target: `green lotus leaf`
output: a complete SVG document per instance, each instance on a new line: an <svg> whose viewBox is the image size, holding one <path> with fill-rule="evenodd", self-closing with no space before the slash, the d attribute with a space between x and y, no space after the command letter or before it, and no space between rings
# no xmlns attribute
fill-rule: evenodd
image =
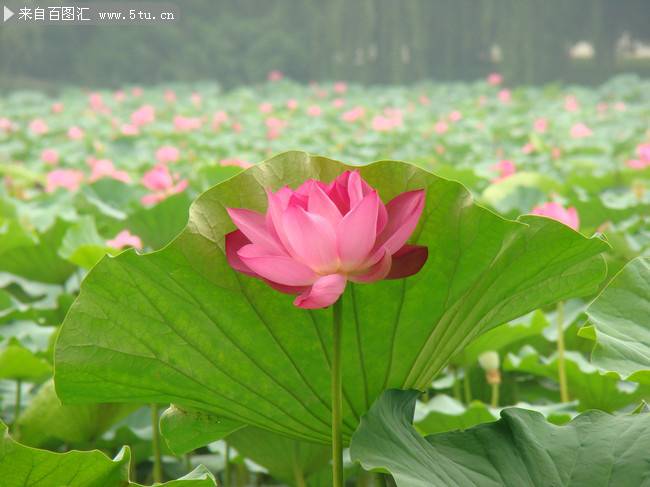
<svg viewBox="0 0 650 487"><path fill-rule="evenodd" d="M100 261L83 281L79 296L65 319L57 344L55 381L58 396L66 403L131 401L141 403L173 403L308 441L330 442L330 389L331 309L308 311L292 306L292 297L274 291L261 281L233 272L224 256L224 235L234 229L225 207L243 207L263 211L266 206L265 188L277 189L287 184L294 187L310 177L329 181L351 166L301 152L288 152L245 171L205 192L191 207L188 228L162 250L142 256L130 251ZM414 241L429 248L429 259L423 270L409 279L348 286L343 301L343 332L344 438L348 441L361 417L383 390L393 387L424 389L457 351L485 331L545 305L574 296L595 293L607 270L600 254L608 245L598 238L588 239L552 219L530 216L510 222L473 203L466 188L403 162L384 161L358 168L362 176L377 189L385 202L404 191L424 187L428 198Z"/></svg>
<svg viewBox="0 0 650 487"><path fill-rule="evenodd" d="M51 365L44 359L38 356L24 346L16 338L11 338L5 346L0 349L0 379L10 379L31 382L39 382L46 379L51 373L52 369Z"/></svg>
<svg viewBox="0 0 650 487"><path fill-rule="evenodd" d="M253 427L245 427L228 436L227 441L242 455L268 470L272 476L296 487L304 487L311 484L309 477L313 474L322 470L328 466L331 458L331 449L325 445L292 439Z"/></svg>
<svg viewBox="0 0 650 487"><path fill-rule="evenodd" d="M598 409L612 412L631 404L635 404L644 397L650 397L650 387L644 386L635 387L634 383L629 388L622 387L618 378L603 375L578 352L569 351L565 353L565 367L570 398L579 400L578 410ZM522 349L519 354L508 354L503 363L503 370L510 372L519 372L546 378L558 382L558 363L556 354L548 358L540 356L532 347L527 346Z"/></svg>
<svg viewBox="0 0 650 487"><path fill-rule="evenodd" d="M579 335L596 341L590 360L603 371L610 371L628 380L650 385L650 257L639 257L626 265L613 279L587 310L590 324L580 329Z"/></svg>
<svg viewBox="0 0 650 487"><path fill-rule="evenodd" d="M140 485L129 481L130 450L125 446L113 460L98 450L88 451L70 451L66 453L59 453L27 447L13 440L9 435L6 425L0 422L0 477L3 487L42 487L65 486L102 487L138 487ZM199 467L183 478L156 485L170 487L216 487L215 478L203 467Z"/></svg>
<svg viewBox="0 0 650 487"><path fill-rule="evenodd" d="M160 419L160 430L168 446L173 453L179 455L186 453L209 443L223 438L244 426L241 422L226 418L220 418L204 411L189 409L182 409L172 404L162 415Z"/></svg>
<svg viewBox="0 0 650 487"><path fill-rule="evenodd" d="M66 406L62 405L55 394L53 382L49 381L44 384L18 418L18 433L17 440L26 445L37 447L49 446L61 442L77 447L87 446L93 443L117 421L137 408L137 405L128 404L98 404Z"/></svg>
<svg viewBox="0 0 650 487"><path fill-rule="evenodd" d="M418 391L389 390L384 393L362 420L359 428L352 438L351 457L366 469L389 471L399 487L515 487L604 485L622 487L634 487L645 484L650 473L646 446L650 436L650 413L616 416L600 411L591 411L582 414L561 427L548 422L541 413L524 409L505 408L497 422L479 425L464 431L443 433L422 437L411 424Z"/></svg>

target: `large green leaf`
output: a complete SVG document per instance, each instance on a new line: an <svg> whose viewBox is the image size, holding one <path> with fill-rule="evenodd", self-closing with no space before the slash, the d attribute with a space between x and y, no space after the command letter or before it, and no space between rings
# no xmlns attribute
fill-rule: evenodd
<svg viewBox="0 0 650 487"><path fill-rule="evenodd" d="M629 263L619 272L587 310L587 314L591 324L584 327L579 331L579 335L596 341L592 354L592 362L602 370L611 371L629 380L650 384L650 257L639 257Z"/></svg>
<svg viewBox="0 0 650 487"><path fill-rule="evenodd" d="M0 422L0 477L3 487L37 487L70 486L97 487L135 487L139 485L129 481L130 450L125 446L113 460L97 450L89 451L70 451L66 453L59 453L31 448L15 442L9 435L6 425ZM169 487L215 487L216 483L213 476L203 467L199 467L183 478L158 485Z"/></svg>
<svg viewBox="0 0 650 487"><path fill-rule="evenodd" d="M114 423L134 410L138 406L129 404L98 404L69 406L61 405L54 391L53 382L49 381L42 387L19 417L17 430L20 434L17 438L21 443L36 447L49 446L55 442L62 442L77 447L86 446L93 443Z"/></svg>
<svg viewBox="0 0 650 487"><path fill-rule="evenodd" d="M292 439L253 427L245 427L228 436L227 441L242 455L267 469L274 478L285 481L290 485L301 487L310 484L307 480L311 475L323 469L329 465L331 451L329 447L319 444Z"/></svg>
<svg viewBox="0 0 650 487"><path fill-rule="evenodd" d="M57 343L55 381L58 395L65 402L171 402L298 438L327 443L330 436L330 387L331 309L308 311L294 307L290 296L279 294L258 280L233 272L224 256L224 235L235 228L224 208L240 206L263 211L266 206L265 188L297 185L310 177L329 181L351 166L300 152L288 152L250 169L206 191L191 207L189 226L167 248L144 256L129 250L114 258L105 258L90 271L65 321ZM349 439L361 416L386 387L424 388L458 350L484 331L545 305L573 296L594 293L605 274L604 260L598 255L608 247L601 239L588 239L561 224L543 217L525 217L519 222L505 220L473 203L466 188L408 164L384 160L358 169L386 202L407 189L426 188L428 202L413 241L429 247L429 260L420 273L410 279L349 286L343 299L344 438Z"/></svg>
<svg viewBox="0 0 650 487"><path fill-rule="evenodd" d="M557 426L547 422L542 414L524 409L510 408L502 410L500 421L479 425L467 430L422 437L411 425L417 392L392 390L385 392L363 419L352 440L351 457L367 469L381 469L391 472L399 487L481 487L598 486L635 487L646 484L650 474L647 445L650 440L650 414L615 416L596 410L584 413L565 425Z"/></svg>

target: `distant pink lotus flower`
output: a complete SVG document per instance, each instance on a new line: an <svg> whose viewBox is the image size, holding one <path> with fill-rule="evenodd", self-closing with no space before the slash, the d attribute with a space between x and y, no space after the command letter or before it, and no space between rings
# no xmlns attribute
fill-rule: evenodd
<svg viewBox="0 0 650 487"><path fill-rule="evenodd" d="M223 166L232 166L239 167L243 169L246 169L251 167L254 165L251 163L240 159L234 158L230 158L228 159L224 159L220 161L220 165Z"/></svg>
<svg viewBox="0 0 650 487"><path fill-rule="evenodd" d="M135 97L141 97L143 94L143 89L140 87L137 86L132 89L132 95Z"/></svg>
<svg viewBox="0 0 650 487"><path fill-rule="evenodd" d="M9 132L13 130L14 126L14 125L10 119L4 117L0 117L0 130L5 132Z"/></svg>
<svg viewBox="0 0 650 487"><path fill-rule="evenodd" d="M94 92L89 95L89 102L90 106L93 111L103 111L105 108L102 95L100 93Z"/></svg>
<svg viewBox="0 0 650 487"><path fill-rule="evenodd" d="M57 114L63 112L64 108L64 104L60 102L57 102L52 104L51 109L52 113L56 113Z"/></svg>
<svg viewBox="0 0 650 487"><path fill-rule="evenodd" d="M626 165L632 169L637 170L642 170L650 166L650 143L645 143L643 144L639 144L636 149L636 153L639 159L634 159L626 161Z"/></svg>
<svg viewBox="0 0 650 487"><path fill-rule="evenodd" d="M506 89L502 89L504 90L499 91L498 96L499 101L504 104L508 104L510 103L512 98L510 90Z"/></svg>
<svg viewBox="0 0 650 487"><path fill-rule="evenodd" d="M168 103L175 103L177 99L177 95L176 94L173 90L167 89L169 90L165 90L164 95L164 100Z"/></svg>
<svg viewBox="0 0 650 487"><path fill-rule="evenodd" d="M391 131L403 125L403 115L401 110L393 108L385 108L382 115L378 115L373 118L372 125L373 130L380 132L384 132Z"/></svg>
<svg viewBox="0 0 650 487"><path fill-rule="evenodd" d="M137 125L131 124L122 124L120 128L120 133L121 131L122 135L129 136L134 136L139 134L139 129Z"/></svg>
<svg viewBox="0 0 650 487"><path fill-rule="evenodd" d="M298 101L295 99L289 99L286 105L288 110L292 111L297 109L299 104L298 105Z"/></svg>
<svg viewBox="0 0 650 487"><path fill-rule="evenodd" d="M47 178L45 191L49 193L53 192L58 188L63 188L69 191L76 191L80 186L84 178L84 174L80 170L66 169L55 169L47 174Z"/></svg>
<svg viewBox="0 0 650 487"><path fill-rule="evenodd" d="M431 101L429 97L425 95L420 95L419 100L420 104L427 106L431 104Z"/></svg>
<svg viewBox="0 0 650 487"><path fill-rule="evenodd" d="M240 122L234 121L231 126L232 130L236 133L241 133L243 130L243 126Z"/></svg>
<svg viewBox="0 0 650 487"><path fill-rule="evenodd" d="M68 129L67 134L68 138L71 140L79 140L84 138L85 134L83 130L79 127L77 126L73 126Z"/></svg>
<svg viewBox="0 0 650 487"><path fill-rule="evenodd" d="M118 102L119 103L123 102L126 98L126 93L122 90L117 90L113 95L114 100Z"/></svg>
<svg viewBox="0 0 650 487"><path fill-rule="evenodd" d="M178 161L180 157L180 153L179 149L173 146L164 146L159 148L156 152L156 158L158 162L163 164L170 163L174 163Z"/></svg>
<svg viewBox="0 0 650 487"><path fill-rule="evenodd" d="M627 108L624 102L616 102L614 105L614 109L617 111L625 111Z"/></svg>
<svg viewBox="0 0 650 487"><path fill-rule="evenodd" d="M345 99L341 98L337 98L332 101L332 106L336 108L341 108L346 104Z"/></svg>
<svg viewBox="0 0 650 487"><path fill-rule="evenodd" d="M155 108L151 105L144 105L131 114L131 121L133 125L139 126L143 126L151 123L155 121Z"/></svg>
<svg viewBox="0 0 650 487"><path fill-rule="evenodd" d="M278 291L289 294L297 294L293 305L307 309L322 308L332 305L344 292L347 282L368 283L384 279L405 278L418 272L427 260L428 248L406 243L416 227L424 208L425 196L423 189L402 193L385 205L376 191L362 179L357 171L346 171L329 184L309 179L296 190L285 187L276 192L267 191L268 207L265 215L246 209L227 208L228 212L238 229L226 235L226 253L229 263L236 271L261 279Z"/></svg>
<svg viewBox="0 0 650 487"><path fill-rule="evenodd" d="M450 113L448 117L451 122L456 122L461 120L462 118L462 113L459 111L455 110Z"/></svg>
<svg viewBox="0 0 650 487"><path fill-rule="evenodd" d="M143 247L141 239L139 236L131 234L129 230L125 229L118 233L115 238L107 241L106 244L110 247L117 249L121 249L127 247L132 247L141 250Z"/></svg>
<svg viewBox="0 0 650 487"><path fill-rule="evenodd" d="M592 130L588 126L583 123L577 123L572 126L570 130L570 136L575 139L584 138L592 136L593 134Z"/></svg>
<svg viewBox="0 0 650 487"><path fill-rule="evenodd" d="M42 135L48 132L49 128L47 124L43 119L38 118L31 121L29 125L29 129L32 134L37 135Z"/></svg>
<svg viewBox="0 0 650 487"><path fill-rule="evenodd" d="M495 72L488 74L487 80L488 84L493 85L491 86L496 86L500 85L503 81L503 78L501 74Z"/></svg>
<svg viewBox="0 0 650 487"><path fill-rule="evenodd" d="M347 111L342 114L341 119L346 122L351 123L357 121L365 116L365 110L362 106L357 106Z"/></svg>
<svg viewBox="0 0 650 487"><path fill-rule="evenodd" d="M336 93L341 94L345 93L347 91L348 87L347 83L343 82L344 81L340 81L335 83L333 87L333 91Z"/></svg>
<svg viewBox="0 0 650 487"><path fill-rule="evenodd" d="M500 160L499 162L491 166L491 169L498 172L499 176L491 181L495 183L502 181L515 174L516 170L516 165L510 160Z"/></svg>
<svg viewBox="0 0 650 487"><path fill-rule="evenodd" d="M560 158L562 156L562 152L560 148L558 147L553 147L551 150L551 155L552 159L556 160Z"/></svg>
<svg viewBox="0 0 650 487"><path fill-rule="evenodd" d="M174 194L182 192L188 187L188 180L180 180L177 174L171 174L167 166L163 164L158 164L153 168L144 174L142 180L142 184L152 192L146 195L141 198L141 202L145 205L151 205L159 202Z"/></svg>
<svg viewBox="0 0 650 487"><path fill-rule="evenodd" d="M533 153L535 150L535 146L531 143L526 143L522 148L522 153L526 154L527 155Z"/></svg>
<svg viewBox="0 0 650 487"><path fill-rule="evenodd" d="M548 120L544 118L539 118L534 121L533 128L535 132L540 133L544 133L547 131L548 127Z"/></svg>
<svg viewBox="0 0 650 487"><path fill-rule="evenodd" d="M259 105L259 111L264 114L268 114L272 112L273 110L273 106L271 103L267 102L264 102Z"/></svg>
<svg viewBox="0 0 650 487"><path fill-rule="evenodd" d="M576 112L580 110L580 105L577 99L574 95L569 95L565 97L564 103L564 107L566 111L571 112Z"/></svg>
<svg viewBox="0 0 650 487"><path fill-rule="evenodd" d="M316 105L310 105L307 110L307 114L312 117L317 117L321 116L322 112L322 110L320 106Z"/></svg>
<svg viewBox="0 0 650 487"><path fill-rule="evenodd" d="M190 98L191 100L191 102L194 106L199 107L202 103L202 98L200 94L195 92L196 93L192 93Z"/></svg>
<svg viewBox="0 0 650 487"><path fill-rule="evenodd" d="M214 113L213 118L213 127L217 128L222 124L229 120L229 116L227 112L223 111L218 111Z"/></svg>
<svg viewBox="0 0 650 487"><path fill-rule="evenodd" d="M283 129L287 126L287 121L283 120L276 117L268 117L265 122L267 127L267 139L272 140L279 138L282 134Z"/></svg>
<svg viewBox="0 0 650 487"><path fill-rule="evenodd" d="M57 150L52 148L47 148L49 149L44 149L41 153L41 160L45 163L50 165L54 165L58 164L59 160L59 154Z"/></svg>
<svg viewBox="0 0 650 487"><path fill-rule="evenodd" d="M535 215L544 216L558 221L578 231L579 227L579 217L575 207L570 207L565 209L562 205L556 202L548 202L534 207L531 213Z"/></svg>
<svg viewBox="0 0 650 487"><path fill-rule="evenodd" d="M174 127L177 132L189 132L197 130L201 128L202 122L201 118L195 117L187 117L178 115L174 117Z"/></svg>
<svg viewBox="0 0 650 487"><path fill-rule="evenodd" d="M438 134L440 135L445 133L449 130L449 126L447 122L443 121L438 121L434 126L434 131Z"/></svg>
<svg viewBox="0 0 650 487"><path fill-rule="evenodd" d="M92 169L89 179L91 183L103 178L109 178L117 180L127 184L131 182L131 179L127 172L115 169L113 162L107 159L91 159L89 163Z"/></svg>
<svg viewBox="0 0 650 487"><path fill-rule="evenodd" d="M607 103L603 102L596 104L597 111L599 114L603 114L608 111L609 106Z"/></svg>
<svg viewBox="0 0 650 487"><path fill-rule="evenodd" d="M282 71L275 69L277 70L272 70L268 73L267 77L268 81L272 81L273 82L282 80L284 77L284 73L283 75Z"/></svg>

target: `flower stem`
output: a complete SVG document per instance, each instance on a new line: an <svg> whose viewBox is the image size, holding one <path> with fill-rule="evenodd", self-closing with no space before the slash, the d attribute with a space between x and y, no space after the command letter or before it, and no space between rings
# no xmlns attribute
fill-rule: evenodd
<svg viewBox="0 0 650 487"><path fill-rule="evenodd" d="M224 487L231 487L231 476L230 453L230 445L226 441L225 446L225 454L224 477Z"/></svg>
<svg viewBox="0 0 650 487"><path fill-rule="evenodd" d="M19 379L17 379L16 382L15 401L14 406L13 429L14 434L18 432L18 420L20 413L21 408L22 388L22 381Z"/></svg>
<svg viewBox="0 0 650 487"><path fill-rule="evenodd" d="M160 438L158 422L159 420L159 410L157 404L151 404L150 409L151 407L152 436L152 447L154 460L153 471L153 479L154 483L160 483L163 481L162 460L160 444Z"/></svg>
<svg viewBox="0 0 650 487"><path fill-rule="evenodd" d="M343 487L343 466L342 453L343 449L342 440L342 385L341 362L342 308L342 296L333 304L333 344L331 374L332 444L333 487Z"/></svg>
<svg viewBox="0 0 650 487"><path fill-rule="evenodd" d="M564 304L561 300L557 306L557 352L558 372L558 376L560 388L560 398L563 403L569 401L569 395L566 372L565 361L564 325Z"/></svg>
<svg viewBox="0 0 650 487"><path fill-rule="evenodd" d="M463 381L465 401L465 404L468 405L472 402L472 398L470 378L470 366L466 366L464 370L464 376Z"/></svg>
<svg viewBox="0 0 650 487"><path fill-rule="evenodd" d="M499 390L500 384L498 383L492 383L491 386L491 405L493 408L497 408L499 404Z"/></svg>

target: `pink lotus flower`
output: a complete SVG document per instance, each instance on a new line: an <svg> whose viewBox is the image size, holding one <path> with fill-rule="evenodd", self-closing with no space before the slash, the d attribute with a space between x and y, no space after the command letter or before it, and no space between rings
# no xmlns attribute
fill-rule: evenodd
<svg viewBox="0 0 650 487"><path fill-rule="evenodd" d="M103 178L111 178L127 184L130 183L131 179L127 172L115 169L113 162L107 159L100 159L98 160L92 159L89 163L92 169L91 175L89 179L91 183Z"/></svg>
<svg viewBox="0 0 650 487"><path fill-rule="evenodd" d="M200 129L202 125L202 121L201 118L195 117L186 117L178 115L174 117L174 127L176 131L181 132L188 132Z"/></svg>
<svg viewBox="0 0 650 487"><path fill-rule="evenodd" d="M491 166L491 169L498 172L499 176L491 181L495 183L502 181L515 174L516 170L516 166L513 161L507 160L502 160L497 163Z"/></svg>
<svg viewBox="0 0 650 487"><path fill-rule="evenodd" d="M47 173L47 181L45 190L49 193L53 192L58 188L63 188L69 191L76 191L79 187L83 180L84 175L81 171L70 169L57 169Z"/></svg>
<svg viewBox="0 0 650 487"><path fill-rule="evenodd" d="M341 81L334 83L333 90L335 93L342 94L346 92L348 87L346 82Z"/></svg>
<svg viewBox="0 0 650 487"><path fill-rule="evenodd" d="M569 95L565 97L564 106L565 110L568 112L575 112L579 111L580 107L579 103L577 99L574 95Z"/></svg>
<svg viewBox="0 0 650 487"><path fill-rule="evenodd" d="M68 138L71 140L79 140L83 138L85 134L83 130L77 126L73 126L68 129L67 134Z"/></svg>
<svg viewBox="0 0 650 487"><path fill-rule="evenodd" d="M103 111L105 107L103 101L102 95L99 93L94 92L89 95L89 102L90 106L93 111Z"/></svg>
<svg viewBox="0 0 650 487"><path fill-rule="evenodd" d="M45 163L50 165L54 165L58 164L59 158L59 152L55 149L49 148L43 150L41 154L41 160Z"/></svg>
<svg viewBox="0 0 650 487"><path fill-rule="evenodd" d="M32 134L37 135L42 135L48 132L49 128L47 124L44 120L38 118L31 121L29 125L29 129Z"/></svg>
<svg viewBox="0 0 650 487"><path fill-rule="evenodd" d="M220 165L223 166L232 166L239 167L243 169L245 169L249 168L253 166L253 164L243 160L235 158L232 158L228 159L224 159L220 161Z"/></svg>
<svg viewBox="0 0 650 487"><path fill-rule="evenodd" d="M449 115L449 117L448 117L451 122L456 122L461 120L462 118L462 113L459 111L452 111Z"/></svg>
<svg viewBox="0 0 650 487"><path fill-rule="evenodd" d="M522 148L522 153L526 154L527 155L533 153L535 150L535 146L531 143L526 143Z"/></svg>
<svg viewBox="0 0 650 487"><path fill-rule="evenodd" d="M155 118L155 108L151 105L144 105L131 114L131 121L133 125L139 126L143 126L154 122Z"/></svg>
<svg viewBox="0 0 650 487"><path fill-rule="evenodd" d="M650 163L650 143L643 143L645 144L640 144L638 145L636 150L637 154L640 159L646 161L649 165Z"/></svg>
<svg viewBox="0 0 650 487"><path fill-rule="evenodd" d="M162 164L158 164L152 169L144 174L142 180L142 184L152 192L146 195L141 198L141 202L146 205L154 204L159 202L174 194L182 192L188 187L188 180L180 180L177 174L172 175L166 165Z"/></svg>
<svg viewBox="0 0 650 487"><path fill-rule="evenodd" d="M191 102L195 107L199 107L200 106L202 102L202 98L200 94L195 92L196 93L192 93L190 97Z"/></svg>
<svg viewBox="0 0 650 487"><path fill-rule="evenodd" d="M53 103L51 109L52 113L58 113L56 114L63 112L64 108L64 104L60 102Z"/></svg>
<svg viewBox="0 0 650 487"><path fill-rule="evenodd" d="M593 132L588 126L583 123L577 123L571 127L570 132L570 136L575 139L584 138L592 136Z"/></svg>
<svg viewBox="0 0 650 487"><path fill-rule="evenodd" d="M174 163L178 161L180 157L180 151L176 147L172 146L163 146L156 151L156 158L158 162L163 164L170 163Z"/></svg>
<svg viewBox="0 0 650 487"><path fill-rule="evenodd" d="M427 247L406 244L416 226L424 208L425 196L423 189L402 193L385 205L376 191L363 180L357 171L346 171L329 184L309 179L295 191L285 187L274 193L268 190L268 208L265 215L250 210L229 208L228 212L238 229L226 235L226 255L231 266L237 271L263 280L276 290L289 294L297 294L294 305L308 309L327 307L337 301L345 289L347 282L368 283L384 279L394 279L408 277L418 272L428 258Z"/></svg>
<svg viewBox="0 0 650 487"><path fill-rule="evenodd" d="M639 159L631 159L626 162L626 165L630 168L634 170L642 170L646 168L646 167L650 167L650 161L646 161Z"/></svg>
<svg viewBox="0 0 650 487"><path fill-rule="evenodd" d="M544 118L539 118L534 121L533 127L534 131L541 134L541 133L545 133L548 128L548 120Z"/></svg>
<svg viewBox="0 0 650 487"><path fill-rule="evenodd" d="M212 121L212 127L214 130L218 130L221 126L221 125L229 120L229 118L228 114L224 111L219 111L214 113Z"/></svg>
<svg viewBox="0 0 650 487"><path fill-rule="evenodd" d="M438 134L443 134L447 132L449 128L449 125L444 121L438 121L434 126L434 131Z"/></svg>
<svg viewBox="0 0 650 487"><path fill-rule="evenodd" d="M558 221L578 231L579 225L579 217L575 207L565 208L560 204L556 202L547 202L545 203L534 207L531 213L537 215L548 217Z"/></svg>
<svg viewBox="0 0 650 487"><path fill-rule="evenodd" d="M503 78L501 74L494 72L495 73L490 73L487 78L488 85L489 84L493 86L497 86L499 85L503 82Z"/></svg>
<svg viewBox="0 0 650 487"><path fill-rule="evenodd" d="M332 101L332 106L336 108L342 108L345 104L345 100L342 98L337 98Z"/></svg>
<svg viewBox="0 0 650 487"><path fill-rule="evenodd" d="M279 81L283 79L284 75L280 70L272 70L268 73L267 77L268 81Z"/></svg>
<svg viewBox="0 0 650 487"><path fill-rule="evenodd" d="M312 117L318 117L322 114L322 110L320 106L316 105L312 105L308 107L307 114Z"/></svg>
<svg viewBox="0 0 650 487"><path fill-rule="evenodd" d="M289 99L286 104L287 108L288 109L292 111L298 108L298 101L295 99Z"/></svg>
<svg viewBox="0 0 650 487"><path fill-rule="evenodd" d="M431 101L429 97L425 95L420 95L419 100L419 102L423 105L427 106L431 104Z"/></svg>
<svg viewBox="0 0 650 487"><path fill-rule="evenodd" d="M603 114L608 111L609 106L608 104L604 102L601 102L596 105L597 111L599 114Z"/></svg>
<svg viewBox="0 0 650 487"><path fill-rule="evenodd" d="M143 90L141 87L137 87L137 86L132 89L132 95L137 98L137 97L141 97L143 94Z"/></svg>
<svg viewBox="0 0 650 487"><path fill-rule="evenodd" d="M508 104L511 102L511 98L512 98L510 90L504 89L500 91L499 90L498 97L499 101L504 104Z"/></svg>
<svg viewBox="0 0 650 487"><path fill-rule="evenodd" d="M126 98L126 94L123 90L119 90L115 92L114 91L113 97L115 101L119 103L123 102Z"/></svg>
<svg viewBox="0 0 650 487"><path fill-rule="evenodd" d="M264 114L268 114L272 112L273 110L273 106L271 103L267 102L264 102L260 104L259 107L260 112Z"/></svg>
<svg viewBox="0 0 650 487"><path fill-rule="evenodd" d="M614 105L614 109L617 111L625 111L627 107L626 106L624 102L616 102Z"/></svg>
<svg viewBox="0 0 650 487"><path fill-rule="evenodd" d="M177 97L176 93L172 90L165 90L164 95L164 100L168 103L175 103L177 99Z"/></svg>
<svg viewBox="0 0 650 487"><path fill-rule="evenodd" d="M341 119L346 122L351 123L356 121L365 116L365 110L362 106L357 106L347 111L342 114Z"/></svg>
<svg viewBox="0 0 650 487"><path fill-rule="evenodd" d="M128 229L127 230L123 230L117 234L115 238L107 241L106 244L110 247L117 249L121 249L127 247L131 247L141 250L143 247L142 242L140 237L136 235L131 234Z"/></svg>
<svg viewBox="0 0 650 487"><path fill-rule="evenodd" d="M2 117L1 119L0 117L0 130L5 132L9 132L13 130L14 126L12 122L7 118Z"/></svg>
<svg viewBox="0 0 650 487"><path fill-rule="evenodd" d="M134 136L139 134L139 129L137 125L131 124L122 124L120 128L122 135L129 136Z"/></svg>

